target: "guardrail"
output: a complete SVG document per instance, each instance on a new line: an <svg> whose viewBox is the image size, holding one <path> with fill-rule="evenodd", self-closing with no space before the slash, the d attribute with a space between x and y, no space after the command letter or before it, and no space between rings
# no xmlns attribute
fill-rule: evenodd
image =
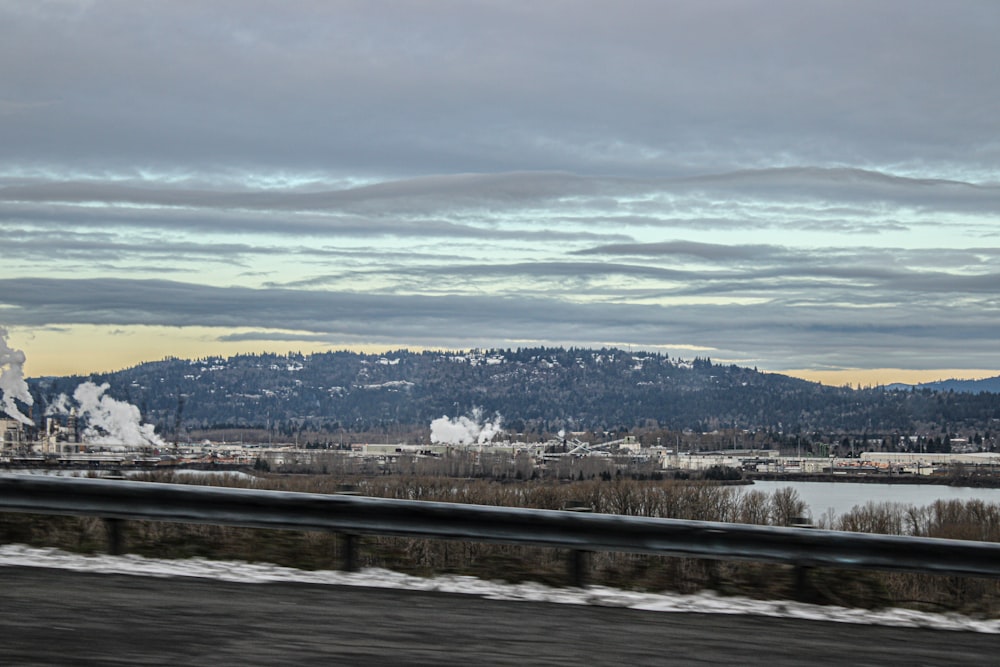
<svg viewBox="0 0 1000 667"><path fill-rule="evenodd" d="M822 567L900 571L980 577L1000 578L1000 543L880 535L823 530L474 505L387 499L349 495L330 495L96 479L56 478L22 475L0 475L0 511L100 517L108 521L111 553L123 552L121 520L140 520L207 524L300 531L311 530L341 533L348 538L344 569L355 569L355 537L366 534L563 548L570 551L572 573L577 584L583 583L583 553L598 551L623 552L723 560L742 560L790 564L801 568Z"/></svg>

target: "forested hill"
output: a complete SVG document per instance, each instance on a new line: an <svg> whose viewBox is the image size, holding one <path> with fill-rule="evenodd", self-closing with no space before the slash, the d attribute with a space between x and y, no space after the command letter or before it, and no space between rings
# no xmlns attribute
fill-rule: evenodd
<svg viewBox="0 0 1000 667"><path fill-rule="evenodd" d="M380 356L341 352L279 355L269 354L193 360L168 359L94 377L44 378L30 381L38 411L85 380L110 384L109 395L138 405L145 421L155 424L160 432L172 432L179 415L184 428L267 427L285 431L368 431L393 425L426 427L436 417L464 415L479 407L487 416L500 412L507 430L519 432L554 432L560 429L604 431L630 430L639 427L705 430L727 427L814 431L912 430L930 424L987 428L1000 417L1000 401L995 393L977 395L921 391L856 390L830 387L733 365L715 365L708 359L685 361L662 355L609 350L535 348L461 353L398 351Z"/></svg>
<svg viewBox="0 0 1000 667"><path fill-rule="evenodd" d="M990 392L991 393L1000 393L1000 377L993 377L984 379L972 380L951 379L915 385L893 385L894 388L905 389L929 389L933 391L972 393Z"/></svg>

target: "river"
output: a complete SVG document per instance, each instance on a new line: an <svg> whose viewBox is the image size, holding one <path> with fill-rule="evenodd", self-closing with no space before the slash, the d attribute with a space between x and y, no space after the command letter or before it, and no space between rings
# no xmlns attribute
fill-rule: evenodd
<svg viewBox="0 0 1000 667"><path fill-rule="evenodd" d="M809 507L814 523L831 510L837 515L844 514L857 505L863 505L869 501L901 503L907 505L923 506L931 504L937 500L971 500L976 499L992 503L1000 503L1000 488L980 488L958 487L929 484L893 484L838 482L808 482L756 481L753 485L742 488L758 490L769 494L781 488L792 487Z"/></svg>

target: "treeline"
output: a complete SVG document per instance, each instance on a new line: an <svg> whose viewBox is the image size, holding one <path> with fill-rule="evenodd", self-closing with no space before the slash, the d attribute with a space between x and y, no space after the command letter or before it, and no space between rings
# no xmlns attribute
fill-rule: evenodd
<svg viewBox="0 0 1000 667"><path fill-rule="evenodd" d="M639 428L702 432L731 428L783 433L840 432L911 433L934 426L953 432L990 429L1000 418L1000 402L995 394L836 388L704 359L686 361L659 354L628 352L620 349L528 348L461 353L396 351L382 356L340 352L305 355L252 355L194 360L167 359L89 378L40 378L29 381L39 416L62 393L70 394L83 379L110 384L109 395L138 406L145 419L171 440L178 424L182 433L208 429L258 429L285 441L309 432L334 440L353 433L388 433L402 429L425 428L438 417L466 415L478 407L487 415L502 414L509 432L527 434L553 434L560 430L623 434Z"/></svg>

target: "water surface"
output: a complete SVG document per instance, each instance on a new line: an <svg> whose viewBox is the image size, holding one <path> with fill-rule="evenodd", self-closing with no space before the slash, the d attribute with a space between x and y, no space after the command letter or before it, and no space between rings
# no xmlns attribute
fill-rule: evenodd
<svg viewBox="0 0 1000 667"><path fill-rule="evenodd" d="M929 484L894 484L878 483L757 481L751 486L742 487L770 493L785 487L792 487L807 504L815 522L831 510L837 515L844 514L857 505L865 505L868 501L901 503L908 505L923 506L931 504L937 500L968 500L977 499L1000 504L1000 489L959 487Z"/></svg>

